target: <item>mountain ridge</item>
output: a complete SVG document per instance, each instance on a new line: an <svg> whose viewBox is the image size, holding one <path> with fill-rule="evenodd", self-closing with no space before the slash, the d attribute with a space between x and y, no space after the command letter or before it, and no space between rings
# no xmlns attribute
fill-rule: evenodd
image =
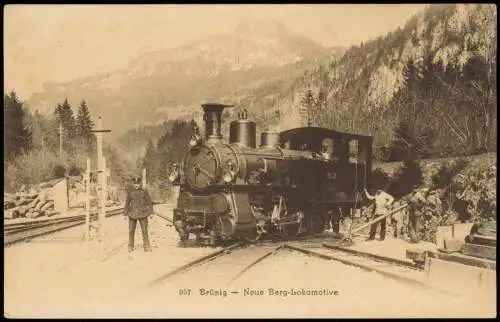
<svg viewBox="0 0 500 322"><path fill-rule="evenodd" d="M288 30L283 24L270 22L261 25L241 24L232 33L212 35L175 48L146 52L132 59L126 68L87 76L60 83L53 82L44 84L44 91L33 94L27 101L27 106L44 114L52 113L57 103L68 98L73 107L77 106L82 98L86 100L92 115L101 115L106 123L119 135L135 124L135 120L141 120L146 123L167 117L174 117L178 115L168 115L162 112L167 107L177 106L179 110L187 110L204 99L228 96L243 89L249 90L249 79L254 80L278 77L294 77L290 69L301 69L301 63L321 57L329 53L329 49Z"/></svg>
<svg viewBox="0 0 500 322"><path fill-rule="evenodd" d="M430 115L435 115L440 108L459 118L457 125L451 124L450 132L457 131L459 140L466 141L464 131L469 138L474 135L469 133L471 127L461 115L470 115L466 107L489 111L478 123L477 127L487 127L496 116L490 110L493 105L492 87L496 87L494 75L496 68L496 7L491 4L445 4L429 6L408 20L404 26L372 40L349 48L339 60L315 66L298 78L295 83L278 97L281 119L267 117L265 122L279 126L282 130L301 125L300 109L304 106L303 100L309 90L314 100L314 124L343 131L374 135L376 147L386 145L394 138L394 129L403 116L411 111L408 101L400 97L411 80L418 82L424 77L428 77L428 84L423 84L422 93L414 93L427 104L416 103L420 109ZM450 110L450 101L464 107ZM411 66L417 72L412 76L405 75ZM449 103L439 102L446 96ZM480 106L485 99L487 106ZM477 78L476 74L485 76Z"/></svg>

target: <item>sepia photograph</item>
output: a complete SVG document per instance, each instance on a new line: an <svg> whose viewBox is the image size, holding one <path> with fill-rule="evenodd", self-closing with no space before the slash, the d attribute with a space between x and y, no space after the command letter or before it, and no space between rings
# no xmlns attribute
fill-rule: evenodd
<svg viewBox="0 0 500 322"><path fill-rule="evenodd" d="M449 4L140 4L93 5L11 4L3 6L4 28L4 106L3 110L4 194L4 318L158 318L493 318L497 317L496 256L497 232L497 4Z"/></svg>

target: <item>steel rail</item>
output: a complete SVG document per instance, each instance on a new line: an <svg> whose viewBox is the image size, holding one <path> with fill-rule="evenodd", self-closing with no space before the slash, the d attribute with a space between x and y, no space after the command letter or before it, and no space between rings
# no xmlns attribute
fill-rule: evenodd
<svg viewBox="0 0 500 322"><path fill-rule="evenodd" d="M13 223L4 223L4 229L12 229L20 227L24 227L27 225L34 225L47 223L61 221L66 220L69 218L73 218L81 216L82 215L77 215L73 216L70 216L61 218L55 217L51 218L51 217L43 219L28 220L28 221Z"/></svg>
<svg viewBox="0 0 500 322"><path fill-rule="evenodd" d="M270 251L267 252L263 255L259 257L255 260L253 261L244 268L229 281L226 285L226 287L233 283L236 280L251 268L263 260L272 255L276 253L281 249L283 248L284 244L281 244L275 248Z"/></svg>
<svg viewBox="0 0 500 322"><path fill-rule="evenodd" d="M394 258L384 256L361 251L347 248L345 247L334 245L327 243L322 243L322 246L326 248L336 250L342 252L348 253L355 256L369 258L378 261L390 263L396 265L403 266L411 269L420 270L424 269L419 267L412 262L402 260Z"/></svg>
<svg viewBox="0 0 500 322"><path fill-rule="evenodd" d="M32 222L28 222L18 226L14 227L6 227L4 228L4 232L5 234L9 234L27 230L40 228L54 225L59 223L66 222L77 221L82 219L79 217L69 217L67 218L62 218L56 219L53 221L37 223Z"/></svg>
<svg viewBox="0 0 500 322"><path fill-rule="evenodd" d="M299 252L316 257L328 260L332 260L337 261L344 264L357 267L370 272L376 272L386 277L398 280L411 284L428 288L422 281L420 281L393 273L371 266L359 263L349 260L345 258L341 258L332 254L325 254L308 249L303 248L287 244L285 244L284 247Z"/></svg>
<svg viewBox="0 0 500 322"><path fill-rule="evenodd" d="M161 283L174 276L187 271L192 268L200 264L202 264L221 256L222 256L245 245L245 242L239 242L222 249L203 256L193 260L163 275L148 283L145 287L150 287Z"/></svg>
<svg viewBox="0 0 500 322"><path fill-rule="evenodd" d="M53 223L58 222L67 221L71 219L81 218L85 218L86 214L84 212L83 214L79 214L70 216L66 216L61 218L55 217L50 218L52 217L42 219L38 219L21 222L13 223L5 223L4 226L4 230L14 229L17 228L21 227L25 227L28 225L35 225L47 223ZM91 216L96 216L98 212L93 212L92 211ZM121 208L116 208L119 209L123 209L123 207L119 207ZM110 211L114 211L112 210L107 210Z"/></svg>
<svg viewBox="0 0 500 322"><path fill-rule="evenodd" d="M85 222L85 215L81 216L69 217L64 220L59 221L40 226L31 227L29 226L25 229L8 232L4 232L4 247L27 240L37 237L49 234L73 227L84 224ZM117 208L119 209L108 210L106 213L106 217L111 217L123 213L123 208ZM98 214L92 214L94 217Z"/></svg>
<svg viewBox="0 0 500 322"><path fill-rule="evenodd" d="M13 231L20 229L31 228L35 228L53 225L58 223L74 221L85 219L86 215L82 214L83 215L78 215L65 217L61 218L54 218L41 221L31 221L20 223L10 226L4 227L4 232L8 232ZM90 213L91 219L97 218L98 213ZM117 208L119 209L108 210L108 212L112 212L116 210L123 210L123 208Z"/></svg>
<svg viewBox="0 0 500 322"><path fill-rule="evenodd" d="M301 252L308 255L320 258L327 260L332 260L337 261L344 264L360 268L366 271L379 273L383 276L406 283L415 286L426 289L430 289L439 293L450 295L453 295L453 293L428 285L423 281L404 276L371 266L359 263L348 259L334 256L336 254L325 254L307 249L287 244L285 244L284 247L295 251ZM392 267L397 266L401 266L392 261L389 263ZM363 256L354 255L359 258L363 258ZM378 257L382 259L382 256Z"/></svg>

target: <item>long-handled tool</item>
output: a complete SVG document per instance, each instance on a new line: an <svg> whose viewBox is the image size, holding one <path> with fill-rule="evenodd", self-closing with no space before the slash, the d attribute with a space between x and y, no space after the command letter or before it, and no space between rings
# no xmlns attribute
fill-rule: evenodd
<svg viewBox="0 0 500 322"><path fill-rule="evenodd" d="M343 237L340 242L345 242L343 241L352 242L352 240L351 236L355 233L389 216L407 207L408 205L409 204L404 204L388 213L381 216L377 217L370 221L364 224L363 224L356 228L352 229L350 229L347 235L348 236Z"/></svg>
<svg viewBox="0 0 500 322"><path fill-rule="evenodd" d="M162 215L155 211L154 210L153 214L164 219L168 222L172 224L173 222L174 221L170 218Z"/></svg>
<svg viewBox="0 0 500 322"><path fill-rule="evenodd" d="M155 210L153 211L153 215L155 215L162 218L171 224L173 224L173 220L170 218L162 215ZM157 200L154 200L153 203L153 205L158 205L165 204L165 202Z"/></svg>

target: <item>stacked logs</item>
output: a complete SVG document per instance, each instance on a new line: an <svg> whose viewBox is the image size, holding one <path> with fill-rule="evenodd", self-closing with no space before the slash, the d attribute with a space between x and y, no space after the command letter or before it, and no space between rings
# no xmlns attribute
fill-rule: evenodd
<svg viewBox="0 0 500 322"><path fill-rule="evenodd" d="M37 218L43 216L52 216L55 214L54 207L54 201L49 198L49 194L42 192L40 193L27 193L5 194L4 197L4 219L29 218Z"/></svg>
<svg viewBox="0 0 500 322"><path fill-rule="evenodd" d="M52 194L52 189L54 185L58 180L56 179L51 181L42 183L28 191L27 187L22 187L20 192L12 194L4 193L4 219L31 218L37 218L43 216L52 216L56 214L54 207L54 198ZM84 191L84 182L76 182L73 186L69 188L69 206L73 208L84 208L85 206L87 197ZM108 186L108 199L105 206L112 206L120 203L118 192L118 188L114 186ZM97 207L99 201L97 197L91 194L91 207Z"/></svg>

